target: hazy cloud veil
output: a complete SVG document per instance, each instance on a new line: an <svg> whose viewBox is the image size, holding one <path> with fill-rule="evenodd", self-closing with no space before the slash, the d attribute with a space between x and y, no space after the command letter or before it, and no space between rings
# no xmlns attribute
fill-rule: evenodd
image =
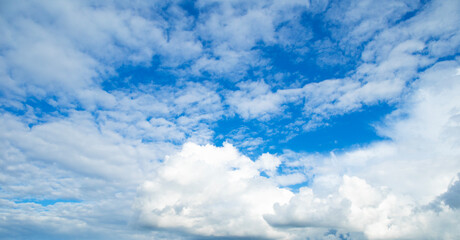
<svg viewBox="0 0 460 240"><path fill-rule="evenodd" d="M23 1L3 0L0 6L0 239L460 239L460 0L354 1L300 0L278 1L207 0L185 1Z"/></svg>

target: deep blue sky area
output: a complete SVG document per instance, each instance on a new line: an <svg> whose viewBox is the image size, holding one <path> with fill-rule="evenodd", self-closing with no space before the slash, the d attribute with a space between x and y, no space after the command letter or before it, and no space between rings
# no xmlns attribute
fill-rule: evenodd
<svg viewBox="0 0 460 240"><path fill-rule="evenodd" d="M360 110L355 112L333 117L330 120L327 126L320 127L317 129L303 133L280 145L284 147L288 147L292 150L296 151L317 152L324 153L335 150L342 151L351 147L355 147L368 144L374 141L386 139L385 138L377 134L374 126L379 124L387 114L391 113L395 108L392 106L385 103L372 106L365 106Z"/></svg>
<svg viewBox="0 0 460 240"><path fill-rule="evenodd" d="M301 127L296 129L285 129L285 123L298 120L300 121L308 119L299 111L294 113L287 119L281 119L275 124L263 121L251 120L245 120L238 117L231 117L218 121L214 130L217 137L215 143L221 145L223 141L227 141L231 142L234 137L234 133L241 129L252 138L260 138L265 142L256 150L248 151L243 146L242 151L254 157L266 152L275 153L281 153L285 150L291 150L299 152L320 153L326 153L332 151L343 151L353 147L364 146L372 142L385 139L384 137L378 135L374 126L380 124L384 117L396 108L388 103L382 103L377 105L365 106L359 110L341 115L335 116L327 120L327 125L318 127L308 131L304 131Z"/></svg>

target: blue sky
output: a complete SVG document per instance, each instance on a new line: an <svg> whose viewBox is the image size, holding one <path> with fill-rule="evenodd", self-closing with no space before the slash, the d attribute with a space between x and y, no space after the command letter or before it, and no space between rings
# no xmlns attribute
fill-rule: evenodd
<svg viewBox="0 0 460 240"><path fill-rule="evenodd" d="M0 216L0 239L385 239L459 239L460 107L460 4L457 0L394 0L385 1L363 0L218 1L212 0L182 1L6 1L0 3Z"/></svg>

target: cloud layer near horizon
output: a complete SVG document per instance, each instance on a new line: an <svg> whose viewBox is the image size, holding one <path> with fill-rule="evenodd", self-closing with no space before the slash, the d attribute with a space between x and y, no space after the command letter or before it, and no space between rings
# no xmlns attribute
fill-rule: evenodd
<svg viewBox="0 0 460 240"><path fill-rule="evenodd" d="M0 153L0 237L4 239L234 239L459 239L460 183L460 3L456 1L237 1L198 0L193 2L179 1L138 2L48 1L1 1L0 10ZM377 113L380 120L367 122L377 137L331 149L307 151L306 143L295 143L296 137L308 138L310 133L330 128L352 114L369 112L379 106L389 106L390 111ZM350 127L360 121L351 118Z"/></svg>

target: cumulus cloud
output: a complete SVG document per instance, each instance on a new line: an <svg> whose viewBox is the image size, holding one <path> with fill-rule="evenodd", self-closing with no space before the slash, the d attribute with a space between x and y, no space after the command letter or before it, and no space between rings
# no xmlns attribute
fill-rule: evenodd
<svg viewBox="0 0 460 240"><path fill-rule="evenodd" d="M338 154L333 154L329 157L297 158L298 164L310 166L315 177L310 188L302 188L286 205L275 205L275 213L264 217L273 226L282 228L307 227L344 229L351 232L361 231L370 239L419 238L437 238L456 239L460 233L456 229L458 210L454 199L457 194L457 177L460 167L457 160L460 155L458 151L458 104L457 97L459 77L456 73L458 62L440 62L424 72L418 81L418 89L409 95L405 105L388 117L386 125L379 128L390 140L375 143L367 147L357 149Z"/></svg>
<svg viewBox="0 0 460 240"><path fill-rule="evenodd" d="M265 219L272 225L280 228L305 227L342 229L353 232L357 231L362 232L370 239L406 239L433 238L454 239L458 237L460 233L453 230L458 223L458 210L442 205L439 210L421 208L403 196L394 195L384 188L379 189L371 186L362 179L345 175L342 180L339 189L325 197L319 197L309 188L301 188L298 194L290 200L289 204L282 205L278 204L274 207L276 214L265 215Z"/></svg>
<svg viewBox="0 0 460 240"><path fill-rule="evenodd" d="M458 112L458 63L453 61L440 62L428 69L421 76L417 83L418 88L408 95L407 104L388 117L386 124L379 127L381 133L386 135L391 140L376 143L370 146L335 155L330 158L303 159L298 157L290 164L307 166L315 176L311 187L301 188L297 194L287 197L282 201L268 201L266 209L257 213L263 215L265 220L278 231L291 236L291 228L306 227L324 229L323 233L331 228L352 232L363 232L367 238L409 238L414 239L422 237L455 239L459 233L453 230L458 223L457 218L458 212L455 201L457 181L447 189L449 184L460 169L457 159L460 154L458 150L457 118ZM256 162L229 159L243 158L229 144L220 149L210 146L200 147L193 144L182 149L182 153L165 161L165 166L158 174L158 178L143 185L140 195L143 202L142 219L154 218L147 222L158 228L163 220L174 219L166 228L177 228L197 234L212 235L227 235L211 227L209 232L198 232L195 224L213 226L209 223L191 220L199 217L212 218L220 209L204 213L204 209L213 209L225 201L218 197L223 196L227 199L238 198L232 201L239 204L239 198L246 195L237 191L230 197L227 192L215 191L209 192L213 197L203 197L207 189L220 189L221 183L231 190L234 182L225 179L208 184L205 179L220 179L246 167L248 175L266 181L259 176L262 170L270 177L273 185L278 179L278 185L283 185L275 171L282 162L279 158L271 155L262 155ZM172 188L173 183L190 190L192 196L184 195L182 190L175 190L170 193L172 199L162 201L172 204L158 204L160 193ZM203 203L196 199L216 199L218 200ZM222 177L213 177L201 172L215 173ZM429 203L439 198L435 209ZM263 192L253 199L265 198ZM171 202L184 204L179 208ZM162 184L155 184L166 180L170 180ZM418 179L413 182L406 179ZM263 185L254 185L257 189ZM258 204L267 202L260 200ZM225 171L219 171L223 166ZM167 172L172 172L170 178Z"/></svg>
<svg viewBox="0 0 460 240"><path fill-rule="evenodd" d="M277 163L266 157L255 163L248 158L241 155L231 144L226 144L222 147L215 147L210 145L202 146L189 143L184 145L182 150L177 154L166 158L162 165L155 172L155 176L141 185L135 207L138 212L138 218L141 224L149 227L176 230L204 236L259 237L280 238L283 234L271 228L264 220L262 216L273 211L273 203L286 203L293 194L287 190L278 188L274 182L260 175L258 169L272 169L276 167Z"/></svg>
<svg viewBox="0 0 460 240"><path fill-rule="evenodd" d="M376 239L410 238L435 238L456 239L460 233L456 230L458 210L456 200L458 181L452 179L459 172L458 157L458 107L458 62L445 60L426 70L417 81L418 88L407 96L406 103L386 119L386 124L379 127L379 131L391 139L375 143L369 146L326 157L287 156L283 159L269 154L262 155L257 161L253 162L241 156L229 145L222 147L187 145L180 154L166 160L157 177L141 186L138 203L141 210L140 219L154 227L162 227L211 236L224 236L229 235L206 221L215 221L216 214L226 214L218 208L229 199L233 199L233 207L239 209L241 199L249 195L232 189L233 184L243 184L238 186L270 189L257 181L253 185L240 183L249 178L270 182L272 190L282 191L273 184L283 185L282 176L277 176L277 170L281 164L306 167L315 176L310 187L299 188L299 193L290 193L282 200L267 200L263 191L252 197L257 200L257 204L267 203L266 208L256 214L262 214L265 221L287 238L302 237L293 228L310 228L321 229L316 236L320 236L330 229L339 229L346 232L362 232L367 238ZM210 226L209 232L198 230L197 226ZM262 171L270 177L269 181L259 176ZM236 175L239 182L226 179ZM247 175L237 175L238 169L247 173ZM221 191L222 184L232 191ZM240 225L239 230L229 231L238 235L242 229ZM221 179L215 182L208 183L206 179ZM209 188L212 197L205 197ZM250 237L261 233L252 231ZM207 174L216 174L220 176L212 177ZM244 214L241 218L249 221Z"/></svg>

